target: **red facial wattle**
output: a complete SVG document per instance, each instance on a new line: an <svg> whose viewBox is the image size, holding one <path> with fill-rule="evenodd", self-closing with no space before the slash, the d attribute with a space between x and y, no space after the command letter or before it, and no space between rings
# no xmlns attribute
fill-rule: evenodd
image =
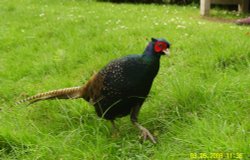
<svg viewBox="0 0 250 160"><path fill-rule="evenodd" d="M166 50L168 46L167 45L167 44L163 42L159 42L159 41L155 43L154 47L154 51L158 53L163 52L163 50Z"/></svg>

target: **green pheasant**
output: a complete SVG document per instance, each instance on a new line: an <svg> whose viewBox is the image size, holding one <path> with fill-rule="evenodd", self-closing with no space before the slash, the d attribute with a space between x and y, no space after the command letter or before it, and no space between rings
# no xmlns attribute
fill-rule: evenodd
<svg viewBox="0 0 250 160"><path fill-rule="evenodd" d="M82 98L87 101L92 103L98 116L111 121L113 125L116 118L129 115L133 124L141 130L144 140L148 138L154 143L156 143L156 141L152 134L144 127L138 123L137 116L138 118L139 111L143 103L147 97L151 88L153 81L158 72L160 64L160 57L163 55L169 55L170 43L164 39L160 38L158 39L152 38L142 55L129 55L119 59L113 60L92 77L87 83L82 86L50 91L45 93L41 93L30 97L20 101L18 103L26 102L27 101L31 103L43 100L52 99L67 99Z"/></svg>

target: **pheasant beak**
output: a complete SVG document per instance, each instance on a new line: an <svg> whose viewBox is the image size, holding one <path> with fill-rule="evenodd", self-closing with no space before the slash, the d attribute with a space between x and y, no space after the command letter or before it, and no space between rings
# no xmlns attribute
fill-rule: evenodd
<svg viewBox="0 0 250 160"><path fill-rule="evenodd" d="M168 47L167 49L163 50L163 52L166 56L170 56L170 51Z"/></svg>

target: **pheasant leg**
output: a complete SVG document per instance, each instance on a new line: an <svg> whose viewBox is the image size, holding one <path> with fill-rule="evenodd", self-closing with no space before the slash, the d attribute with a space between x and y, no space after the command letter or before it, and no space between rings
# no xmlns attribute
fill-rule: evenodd
<svg viewBox="0 0 250 160"><path fill-rule="evenodd" d="M115 124L114 120L111 120L112 128L114 130L118 130L117 126Z"/></svg>
<svg viewBox="0 0 250 160"><path fill-rule="evenodd" d="M144 142L147 138L148 139L153 143L156 144L156 141L153 135L149 132L147 128L143 127L143 126L136 122L134 122L134 125L141 130L141 136L143 139Z"/></svg>
<svg viewBox="0 0 250 160"><path fill-rule="evenodd" d="M137 119L141 105L139 105L137 106L133 108L132 108L130 116L131 121L141 132L141 136L145 142L146 139L148 139L153 143L155 144L156 142L155 138L153 136L148 130L148 129L144 127L138 123L138 119Z"/></svg>
<svg viewBox="0 0 250 160"><path fill-rule="evenodd" d="M115 124L114 120L111 120L112 128L112 132L111 136L112 138L116 138L119 137L120 133L119 135L119 130Z"/></svg>

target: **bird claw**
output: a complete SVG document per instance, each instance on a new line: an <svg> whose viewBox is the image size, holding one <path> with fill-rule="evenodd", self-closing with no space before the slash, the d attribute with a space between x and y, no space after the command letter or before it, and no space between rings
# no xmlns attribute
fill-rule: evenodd
<svg viewBox="0 0 250 160"><path fill-rule="evenodd" d="M143 127L142 129L141 127L141 139L142 137L144 142L147 138L148 139L153 143L156 144L157 143L155 138L154 137L147 129Z"/></svg>

